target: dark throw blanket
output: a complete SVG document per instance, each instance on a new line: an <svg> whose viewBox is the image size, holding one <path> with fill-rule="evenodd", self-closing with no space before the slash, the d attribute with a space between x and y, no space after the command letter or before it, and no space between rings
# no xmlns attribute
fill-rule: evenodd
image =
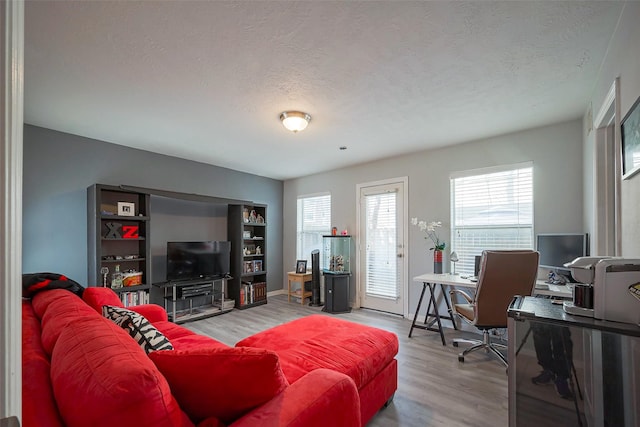
<svg viewBox="0 0 640 427"><path fill-rule="evenodd" d="M23 298L30 298L38 292L51 289L66 289L80 297L82 296L84 289L80 284L60 274L43 272L45 273L41 273L23 274L22 280L23 294Z"/></svg>

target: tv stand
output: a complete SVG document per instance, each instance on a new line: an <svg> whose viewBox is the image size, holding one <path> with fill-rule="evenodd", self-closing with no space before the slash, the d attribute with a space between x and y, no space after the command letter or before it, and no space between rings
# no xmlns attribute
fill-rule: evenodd
<svg viewBox="0 0 640 427"><path fill-rule="evenodd" d="M222 314L232 310L236 301L225 299L227 292L227 277L222 278L169 281L152 284L163 291L164 307L168 314L169 320L177 324ZM199 297L210 297L210 304L193 306L193 300ZM190 307L183 309L177 309L177 305L178 301L188 301Z"/></svg>

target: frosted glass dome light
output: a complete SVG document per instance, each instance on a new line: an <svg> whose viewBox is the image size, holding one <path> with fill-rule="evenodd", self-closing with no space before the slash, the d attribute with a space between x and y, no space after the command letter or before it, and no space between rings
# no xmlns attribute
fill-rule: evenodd
<svg viewBox="0 0 640 427"><path fill-rule="evenodd" d="M280 119L284 127L289 130L295 133L304 130L307 126L311 119L310 115L306 113L298 111L285 111L280 114Z"/></svg>

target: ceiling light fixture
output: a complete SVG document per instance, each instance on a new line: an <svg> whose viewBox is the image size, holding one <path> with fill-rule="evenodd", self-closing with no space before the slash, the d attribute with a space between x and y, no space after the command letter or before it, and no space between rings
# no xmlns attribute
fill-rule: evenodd
<svg viewBox="0 0 640 427"><path fill-rule="evenodd" d="M304 130L307 126L311 119L310 115L306 113L298 111L285 111L280 114L280 119L284 127L289 130L295 133Z"/></svg>

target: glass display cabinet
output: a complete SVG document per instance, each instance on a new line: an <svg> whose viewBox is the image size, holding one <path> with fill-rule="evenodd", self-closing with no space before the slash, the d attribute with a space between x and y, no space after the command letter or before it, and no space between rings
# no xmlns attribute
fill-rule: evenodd
<svg viewBox="0 0 640 427"><path fill-rule="evenodd" d="M323 237L323 271L325 286L325 303L323 311L331 313L343 313L351 311L349 304L350 292L350 283L351 269L350 265L351 237L347 235L329 235Z"/></svg>
<svg viewBox="0 0 640 427"><path fill-rule="evenodd" d="M328 235L323 237L323 273L327 274L351 274L350 262L351 240L351 236L347 235Z"/></svg>

